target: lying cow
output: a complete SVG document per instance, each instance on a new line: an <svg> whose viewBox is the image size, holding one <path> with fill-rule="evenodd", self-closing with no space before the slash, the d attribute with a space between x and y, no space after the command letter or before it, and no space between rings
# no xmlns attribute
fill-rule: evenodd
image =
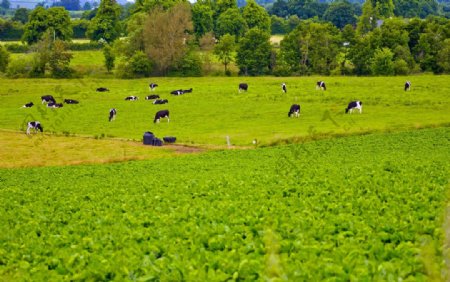
<svg viewBox="0 0 450 282"><path fill-rule="evenodd" d="M358 109L361 114L362 112L362 102L360 101L353 101L351 102L350 102L345 110L345 113L350 113L350 114L352 113L354 109Z"/></svg>
<svg viewBox="0 0 450 282"><path fill-rule="evenodd" d="M406 81L404 87L404 91L406 91L410 90L411 86L411 82L410 81Z"/></svg>
<svg viewBox="0 0 450 282"><path fill-rule="evenodd" d="M157 99L153 101L153 104L164 104L168 103L168 100L166 99Z"/></svg>
<svg viewBox="0 0 450 282"><path fill-rule="evenodd" d="M184 90L180 89L179 90L175 90L170 92L170 94L175 95L183 95L184 94Z"/></svg>
<svg viewBox="0 0 450 282"><path fill-rule="evenodd" d="M150 96L146 96L145 99L147 100L151 100L160 98L160 96L158 95L148 95Z"/></svg>
<svg viewBox="0 0 450 282"><path fill-rule="evenodd" d="M192 93L193 89L191 87L190 89L182 90L183 92L183 94L188 93Z"/></svg>
<svg viewBox="0 0 450 282"><path fill-rule="evenodd" d="M47 107L52 108L62 108L63 106L63 104L61 103L55 103L51 102L47 104Z"/></svg>
<svg viewBox="0 0 450 282"><path fill-rule="evenodd" d="M138 97L136 96L129 96L125 98L125 100L134 101L138 100Z"/></svg>
<svg viewBox="0 0 450 282"><path fill-rule="evenodd" d="M109 89L104 87L100 87L95 90L98 92L105 92L109 91Z"/></svg>
<svg viewBox="0 0 450 282"><path fill-rule="evenodd" d="M149 84L150 91L154 91L155 88L158 87L158 84L152 83Z"/></svg>
<svg viewBox="0 0 450 282"><path fill-rule="evenodd" d="M316 84L316 89L319 90L326 90L326 85L324 81L318 81Z"/></svg>
<svg viewBox="0 0 450 282"><path fill-rule="evenodd" d="M167 118L168 123L169 121L169 110L163 110L159 111L155 114L154 123L159 123L161 118Z"/></svg>
<svg viewBox="0 0 450 282"><path fill-rule="evenodd" d="M240 94L241 91L247 91L248 89L248 84L246 83L240 83L239 86L238 90Z"/></svg>
<svg viewBox="0 0 450 282"><path fill-rule="evenodd" d="M38 130L42 132L43 132L43 128L39 121L31 121L33 122L28 122L27 125L27 130L26 132L28 136L30 134L30 130L33 129L35 130L35 134Z"/></svg>
<svg viewBox="0 0 450 282"><path fill-rule="evenodd" d="M110 122L115 119L117 112L115 108L111 108L113 109L110 109L109 114L109 122Z"/></svg>
<svg viewBox="0 0 450 282"><path fill-rule="evenodd" d="M26 104L21 107L22 108L30 108L35 104L32 102L30 102Z"/></svg>
<svg viewBox="0 0 450 282"><path fill-rule="evenodd" d="M64 103L69 104L78 104L79 102L79 101L71 99L64 99Z"/></svg>
<svg viewBox="0 0 450 282"><path fill-rule="evenodd" d="M292 104L288 113L288 117L291 117L293 114L295 117L299 117L300 113L300 105L296 104Z"/></svg>
<svg viewBox="0 0 450 282"><path fill-rule="evenodd" d="M45 96L41 96L42 104L47 103L56 103L56 101L52 95L43 95Z"/></svg>
<svg viewBox="0 0 450 282"><path fill-rule="evenodd" d="M282 91L285 93L287 93L287 88L285 83L283 83L281 84L282 88Z"/></svg>

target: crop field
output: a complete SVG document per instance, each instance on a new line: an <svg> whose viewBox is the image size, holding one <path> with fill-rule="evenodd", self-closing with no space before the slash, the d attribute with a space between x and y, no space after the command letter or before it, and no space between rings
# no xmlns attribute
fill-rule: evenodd
<svg viewBox="0 0 450 282"><path fill-rule="evenodd" d="M172 158L111 164L17 169L1 169L0 174L0 280L5 281L228 281L444 281L446 265L445 219L448 197L450 128L444 127L393 133L379 133L249 150L226 150Z"/></svg>

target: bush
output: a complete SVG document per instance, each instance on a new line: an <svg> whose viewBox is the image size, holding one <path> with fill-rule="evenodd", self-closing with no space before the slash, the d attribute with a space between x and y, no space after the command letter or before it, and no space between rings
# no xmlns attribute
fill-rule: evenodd
<svg viewBox="0 0 450 282"><path fill-rule="evenodd" d="M84 19L79 19L81 20L73 20L72 23L73 34L73 38L86 38L86 35L85 35L89 25L89 21Z"/></svg>
<svg viewBox="0 0 450 282"><path fill-rule="evenodd" d="M11 60L6 70L6 73L8 77L15 78L21 78L30 77L30 75L33 70L36 63L36 57L34 56L21 56Z"/></svg>
<svg viewBox="0 0 450 282"><path fill-rule="evenodd" d="M394 69L395 75L405 75L409 74L409 69L408 65L406 61L402 59L396 59L394 63Z"/></svg>
<svg viewBox="0 0 450 282"><path fill-rule="evenodd" d="M178 76L186 76L195 77L202 76L203 73L202 68L202 64L201 59L196 53L192 52L182 58L181 62L178 65L175 70L171 71L170 71L169 75Z"/></svg>
<svg viewBox="0 0 450 282"><path fill-rule="evenodd" d="M9 62L10 55L6 49L1 45L0 46L0 72L5 72Z"/></svg>
<svg viewBox="0 0 450 282"><path fill-rule="evenodd" d="M17 43L8 43L10 44L5 44L6 49L10 52L13 53L25 53L30 51L30 49L28 45L21 44Z"/></svg>
<svg viewBox="0 0 450 282"><path fill-rule="evenodd" d="M0 40L7 41L9 41L20 40L24 32L23 24L19 22L12 21L8 21L0 19Z"/></svg>
<svg viewBox="0 0 450 282"><path fill-rule="evenodd" d="M135 78L149 76L152 71L152 64L145 54L141 51L137 51L131 58L123 60L117 65L116 76L120 78Z"/></svg>
<svg viewBox="0 0 450 282"><path fill-rule="evenodd" d="M98 50L102 49L103 45L103 44L98 42L80 43L71 42L67 43L67 49L74 51L81 51L94 50Z"/></svg>

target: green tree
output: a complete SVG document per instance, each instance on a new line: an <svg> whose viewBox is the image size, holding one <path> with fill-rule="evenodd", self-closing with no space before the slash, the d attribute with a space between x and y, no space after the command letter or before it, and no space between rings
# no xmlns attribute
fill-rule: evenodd
<svg viewBox="0 0 450 282"><path fill-rule="evenodd" d="M55 40L52 45L49 60L49 68L51 72L52 77L57 78L66 78L70 77L73 71L69 67L72 56L73 57L71 53L67 52L66 43L60 40Z"/></svg>
<svg viewBox="0 0 450 282"><path fill-rule="evenodd" d="M220 38L219 42L215 45L214 50L214 54L218 56L219 60L224 66L225 73L227 74L229 73L227 67L233 60L233 54L236 48L235 38L234 36L229 34L225 34Z"/></svg>
<svg viewBox="0 0 450 282"><path fill-rule="evenodd" d="M333 23L337 27L341 29L348 24L352 25L356 24L356 20L354 7L351 3L346 0L340 0L331 3L328 7L324 14L324 19Z"/></svg>
<svg viewBox="0 0 450 282"><path fill-rule="evenodd" d="M4 46L0 45L0 72L5 72L7 68L9 61L10 55L9 53Z"/></svg>
<svg viewBox="0 0 450 282"><path fill-rule="evenodd" d="M289 11L288 2L284 0L276 0L269 11L270 14L273 15L277 16L281 18L287 18L289 15Z"/></svg>
<svg viewBox="0 0 450 282"><path fill-rule="evenodd" d="M244 34L248 27L238 8L230 8L220 15L217 21L216 25L215 34L219 37L225 34L229 34L234 35L237 41L239 41L239 38Z"/></svg>
<svg viewBox="0 0 450 282"><path fill-rule="evenodd" d="M108 72L109 72L114 68L115 62L115 56L109 44L106 44L103 48L103 53L105 61L105 66Z"/></svg>
<svg viewBox="0 0 450 282"><path fill-rule="evenodd" d="M194 28L194 32L197 38L198 39L207 33L213 31L214 25L213 15L214 13L210 5L200 2L198 2L192 6L192 19Z"/></svg>
<svg viewBox="0 0 450 282"><path fill-rule="evenodd" d="M443 48L439 49L437 55L437 61L438 65L444 72L449 73L450 73L450 39L448 38L444 40L443 44Z"/></svg>
<svg viewBox="0 0 450 282"><path fill-rule="evenodd" d="M380 49L377 49L374 54L373 58L371 61L371 65L372 73L376 75L382 75L389 76L394 74L394 65L393 58L394 54L392 52L389 48L384 48Z"/></svg>
<svg viewBox="0 0 450 282"><path fill-rule="evenodd" d="M69 40L72 36L72 30L70 20L70 16L68 12L62 7L53 7L46 10L42 7L38 7L31 12L29 21L24 27L24 32L22 40L27 42L29 44L35 43L41 39L43 35L46 31L51 31L54 39Z"/></svg>
<svg viewBox="0 0 450 282"><path fill-rule="evenodd" d="M29 12L28 9L24 8L19 8L17 9L16 9L13 17L13 21L21 22L23 24L27 23L28 21Z"/></svg>
<svg viewBox="0 0 450 282"><path fill-rule="evenodd" d="M394 5L393 0L378 0L374 1L376 2L375 6L378 16L380 16L382 18L388 18L394 16Z"/></svg>
<svg viewBox="0 0 450 282"><path fill-rule="evenodd" d="M242 11L242 15L247 24L248 28L250 29L255 27L270 34L270 17L264 8L257 4L255 0L248 0L246 5Z"/></svg>
<svg viewBox="0 0 450 282"><path fill-rule="evenodd" d="M376 27L376 22L378 18L378 16L373 0L366 0L363 5L362 10L362 15L359 17L357 27L357 34L362 35L366 34L372 30Z"/></svg>
<svg viewBox="0 0 450 282"><path fill-rule="evenodd" d="M8 9L10 8L10 4L11 4L9 0L2 0L0 4L0 7L7 10Z"/></svg>
<svg viewBox="0 0 450 282"><path fill-rule="evenodd" d="M92 20L87 32L87 36L93 41L97 41L101 39L105 40L109 43L113 41L120 36L120 26L119 21L120 11L120 7L115 0L101 0L100 5L97 12L95 16Z"/></svg>
<svg viewBox="0 0 450 282"><path fill-rule="evenodd" d="M257 28L251 29L241 38L237 52L236 62L240 70L240 73L244 75L260 75L269 73L269 70L271 55L270 34Z"/></svg>

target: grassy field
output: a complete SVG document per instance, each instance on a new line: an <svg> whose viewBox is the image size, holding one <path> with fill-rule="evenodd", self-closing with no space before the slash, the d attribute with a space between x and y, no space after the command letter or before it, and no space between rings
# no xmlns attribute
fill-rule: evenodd
<svg viewBox="0 0 450 282"><path fill-rule="evenodd" d="M116 164L0 170L0 281L104 281L108 280L123 281L446 281L445 209L447 201L449 172L449 127L398 133L384 133L265 148L211 152L198 155L145 161L134 161Z"/></svg>

